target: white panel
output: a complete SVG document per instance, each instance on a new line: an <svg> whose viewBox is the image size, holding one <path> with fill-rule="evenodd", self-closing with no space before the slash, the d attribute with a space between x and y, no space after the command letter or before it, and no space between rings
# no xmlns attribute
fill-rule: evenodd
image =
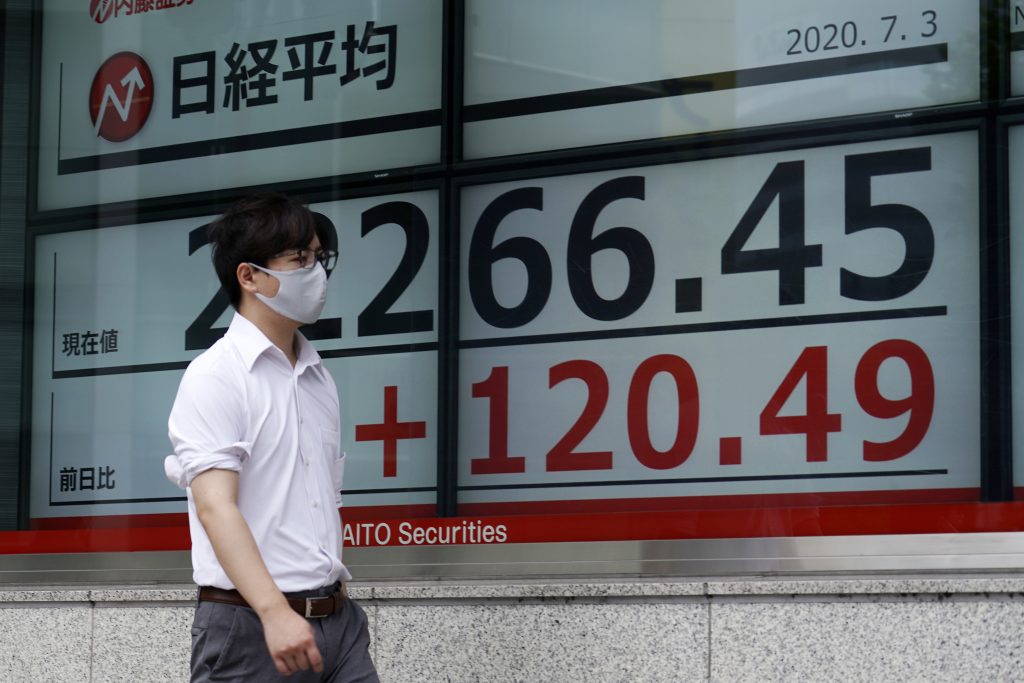
<svg viewBox="0 0 1024 683"><path fill-rule="evenodd" d="M460 389L460 487L463 502L956 488L978 487L979 401L977 135L963 132L468 187L463 193ZM497 206L532 192L535 207L511 211L487 240ZM819 437L806 437L802 424L771 417L807 415L809 401ZM748 272L728 272L727 260L760 259ZM593 456L552 456L561 440L571 450ZM860 287L841 284L852 273L872 279ZM744 224L754 225L748 239L729 246ZM597 212L592 241L580 227ZM521 303L531 286L538 292L535 305ZM680 426L680 397L691 414ZM550 288L542 283L545 262L551 270ZM630 183L634 194L612 193ZM511 460L472 462L490 455ZM586 303L592 285L600 300ZM788 243L779 251L780 231Z"/></svg>
<svg viewBox="0 0 1024 683"><path fill-rule="evenodd" d="M504 2L500 0L470 0L467 4L465 145L467 157L476 158L669 136L970 101L979 98L979 7L977 2L910 0L896 4L884 0L809 2L805 0L710 2L643 0L626 3L584 0Z"/></svg>
<svg viewBox="0 0 1024 683"><path fill-rule="evenodd" d="M125 3L120 0L47 0L44 7L40 105L39 210L139 199L436 162L439 157L441 30L441 3L417 0L361 1L340 4L324 0L221 2L202 0L149 3L150 11L131 13L147 3ZM101 67L117 54L131 53L105 70ZM150 106L148 118L136 120Z"/></svg>
<svg viewBox="0 0 1024 683"><path fill-rule="evenodd" d="M231 320L230 306L219 307L204 325L200 316L219 290L206 245L189 255L189 233L200 230L213 216L46 235L36 239L32 462L32 515L36 517L183 511L183 492L170 485L163 476L163 456L169 452L166 421L183 369ZM342 333L322 332L314 342L338 382L342 411L342 448L348 453L345 504L350 506L433 503L434 491L388 492L408 488L433 489L436 481L436 444L438 251L437 193L427 191L310 205L332 219L338 233L340 260L329 281L327 305L320 322L337 320ZM357 425L384 424L387 401L393 401L399 422L424 422L424 436L397 441L393 467L384 468L384 443L357 439ZM403 276L382 308L389 315L420 311L420 331L384 331L368 329L365 313L395 273ZM418 268L398 266L412 243L423 246L423 262ZM186 330L190 325L206 331L209 339L186 343ZM420 225L411 242L397 221ZM88 487L83 489L82 470L91 471Z"/></svg>

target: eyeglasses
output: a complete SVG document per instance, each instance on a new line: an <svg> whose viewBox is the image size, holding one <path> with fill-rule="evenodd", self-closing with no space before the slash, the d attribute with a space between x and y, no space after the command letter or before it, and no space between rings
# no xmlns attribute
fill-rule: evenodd
<svg viewBox="0 0 1024 683"><path fill-rule="evenodd" d="M337 265L338 252L335 250L320 250L314 251L307 249L299 249L285 252L272 257L275 258L288 258L290 263L295 263L297 268L311 269L319 262L326 271L330 272Z"/></svg>

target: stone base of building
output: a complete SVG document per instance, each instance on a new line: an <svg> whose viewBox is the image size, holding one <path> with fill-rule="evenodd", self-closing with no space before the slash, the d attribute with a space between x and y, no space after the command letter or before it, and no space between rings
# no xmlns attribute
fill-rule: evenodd
<svg viewBox="0 0 1024 683"><path fill-rule="evenodd" d="M374 659L384 683L465 682L555 682L618 683L648 681L973 681L1020 680L1024 660L1024 576L971 576L945 577L826 578L572 582L421 582L353 583L350 592L369 614ZM142 587L6 588L0 591L0 680L8 682L178 682L187 680L194 586L167 585Z"/></svg>

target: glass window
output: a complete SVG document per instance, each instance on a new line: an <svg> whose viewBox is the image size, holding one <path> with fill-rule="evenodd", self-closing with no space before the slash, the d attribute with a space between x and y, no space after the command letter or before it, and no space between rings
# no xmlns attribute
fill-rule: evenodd
<svg viewBox="0 0 1024 683"><path fill-rule="evenodd" d="M972 101L979 99L979 14L976 2L917 0L894 5L883 0L860 2L789 0L778 2L689 3L648 0L626 3L601 3L599 11L587 0L504 2L497 0L467 1L465 133L467 159L768 125Z"/></svg>
<svg viewBox="0 0 1024 683"><path fill-rule="evenodd" d="M463 192L462 295L460 311L460 504L467 511L548 510L569 499L612 510L666 506L747 505L750 494L769 495L781 502L879 501L978 499L979 472L974 451L981 435L976 414L979 395L977 133L962 132L728 157L467 187Z"/></svg>
<svg viewBox="0 0 1024 683"><path fill-rule="evenodd" d="M149 2L47 0L43 3L39 105L38 209L42 211L200 192L426 164L439 160L441 25L440 1L399 0L380 3L363 0L341 6L328 0L296 2Z"/></svg>
<svg viewBox="0 0 1024 683"><path fill-rule="evenodd" d="M2 5L0 192L0 378L0 570L4 555L189 549L185 495L164 477L168 415L184 368L221 336L234 315L210 265L206 226L237 198L265 189L287 192L327 219L337 258L322 319L303 328L340 387L344 541L354 548L405 547L373 561L387 574L436 574L462 561L461 575L514 573L522 543L598 542L589 561L620 569L642 558L646 541L1019 531L1023 446L1017 424L1024 364L1010 338L1024 338L1018 280L1024 257L1017 180L1022 171L1024 0L867 2L453 1L10 0Z"/></svg>

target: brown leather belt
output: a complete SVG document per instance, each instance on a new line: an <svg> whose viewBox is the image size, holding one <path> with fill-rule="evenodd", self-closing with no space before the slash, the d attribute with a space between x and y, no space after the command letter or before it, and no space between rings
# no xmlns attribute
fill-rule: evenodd
<svg viewBox="0 0 1024 683"><path fill-rule="evenodd" d="M286 593L285 597L292 609L300 615L309 618L322 618L341 611L347 598L345 584L341 583L338 591L330 595L321 597L298 597ZM237 590L222 589L209 586L199 587L198 596L199 601L217 602L246 607L251 607Z"/></svg>

